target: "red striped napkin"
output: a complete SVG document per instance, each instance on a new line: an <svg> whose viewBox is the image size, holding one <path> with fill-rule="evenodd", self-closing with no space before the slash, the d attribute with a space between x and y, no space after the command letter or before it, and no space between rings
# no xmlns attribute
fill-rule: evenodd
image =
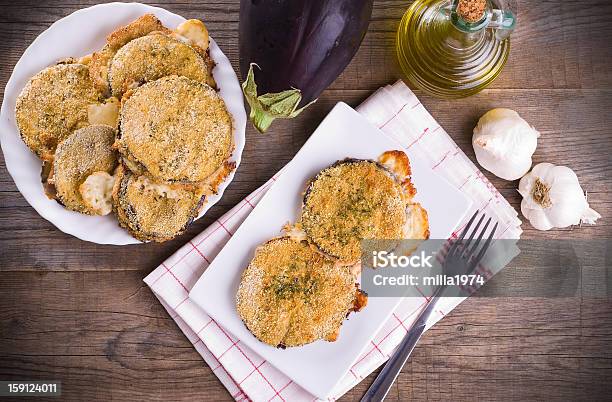
<svg viewBox="0 0 612 402"><path fill-rule="evenodd" d="M226 331L188 298L189 292L206 268L283 170L250 195L203 232L190 241L144 279L187 337L228 390L235 400L274 401L312 401L316 399ZM409 88L399 80L393 85L380 88L356 109L372 122L407 148L413 148L429 162L430 167L471 198L473 211L465 215L469 218L475 210L479 209L499 222L498 238L518 239L521 233L518 214L429 114ZM406 298L380 332L374 336L370 347L338 384L329 400L338 398L386 361L411 326L418 312L428 298ZM439 302L439 307L427 325L432 326L465 299L449 298ZM461 230L461 224L453 235Z"/></svg>

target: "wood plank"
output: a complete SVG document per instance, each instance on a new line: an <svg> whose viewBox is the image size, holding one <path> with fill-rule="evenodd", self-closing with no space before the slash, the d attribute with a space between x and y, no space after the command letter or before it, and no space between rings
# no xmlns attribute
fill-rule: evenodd
<svg viewBox="0 0 612 402"><path fill-rule="evenodd" d="M578 88L587 89L612 88L612 73L608 67L612 52L608 42L612 34L612 2L591 2L592 7L583 2L560 2L548 0L536 2L519 1L519 22L512 38L513 47L508 66L492 87L513 89L520 88ZM376 1L370 28L358 53L345 72L331 87L337 89L366 89L371 91L400 76L394 48L396 29L408 3L404 0ZM28 2L8 3L0 12L3 23L0 27L0 36L6 39L0 44L0 51L5 57L0 76L1 81L7 80L12 67L30 42L41 32L57 19L86 6L96 4L93 0L76 3L62 2L40 5ZM237 69L238 63L238 2L225 1L149 3L190 18L201 18L206 22L212 34Z"/></svg>
<svg viewBox="0 0 612 402"><path fill-rule="evenodd" d="M179 331L136 272L75 272L23 273L9 272L0 276L0 288L10 288L11 292L0 299L0 377L8 379L54 378L62 380L65 397L96 399L130 399L149 394L154 400L179 399L206 395L215 400L228 398L224 389L214 384L214 378L190 343ZM458 400L486 399L491 395L516 399L541 399L545 397L557 400L575 399L585 392L594 397L612 391L612 385L606 380L612 369L612 351L607 347L612 331L611 301L598 299L565 299L473 298L461 305L426 334L399 378L396 392L399 400L449 399ZM358 399L372 380L372 376L346 395L346 400Z"/></svg>
<svg viewBox="0 0 612 402"><path fill-rule="evenodd" d="M10 294L4 293L0 300L0 379L60 379L63 383L63 396L69 400L135 400L147 395L147 400L161 400L192 399L207 395L214 400L230 400L229 396L213 374L143 282L139 272L59 272L45 273L40 271L27 273L4 273L0 279L0 289L11 289Z"/></svg>

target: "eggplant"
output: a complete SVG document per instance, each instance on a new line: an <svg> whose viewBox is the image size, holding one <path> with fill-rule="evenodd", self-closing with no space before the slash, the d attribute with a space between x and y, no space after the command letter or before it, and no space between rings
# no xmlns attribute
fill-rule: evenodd
<svg viewBox="0 0 612 402"><path fill-rule="evenodd" d="M265 132L275 118L293 118L317 98L342 72L356 53L367 31L372 10L373 0L241 0L240 13L240 65L243 82L242 86L244 94L251 108L250 119L260 132ZM254 66L258 68L255 78Z"/></svg>

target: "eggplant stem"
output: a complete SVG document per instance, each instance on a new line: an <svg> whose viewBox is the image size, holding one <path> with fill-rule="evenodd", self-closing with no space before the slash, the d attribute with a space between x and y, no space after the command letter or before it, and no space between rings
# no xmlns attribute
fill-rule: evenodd
<svg viewBox="0 0 612 402"><path fill-rule="evenodd" d="M255 127L259 132L264 133L276 118L292 118L296 116L300 113L314 101L297 110L297 108L302 99L301 90L294 88L276 93L267 93L262 95L258 95L253 69L254 63L252 63L246 78L242 85L243 92L251 109L249 117Z"/></svg>
<svg viewBox="0 0 612 402"><path fill-rule="evenodd" d="M275 119L275 118L261 109L256 109L255 107L251 106L250 116L249 117L251 121L255 127L260 133L264 133L269 127Z"/></svg>

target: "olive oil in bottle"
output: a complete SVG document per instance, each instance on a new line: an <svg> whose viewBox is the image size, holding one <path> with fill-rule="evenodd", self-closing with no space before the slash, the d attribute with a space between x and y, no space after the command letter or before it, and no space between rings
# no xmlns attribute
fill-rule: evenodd
<svg viewBox="0 0 612 402"><path fill-rule="evenodd" d="M505 0L415 0L402 18L397 34L397 52L400 65L408 82L429 93L442 98L461 98L477 93L489 85L501 72L507 60L510 49L510 35L516 23L516 18Z"/></svg>

